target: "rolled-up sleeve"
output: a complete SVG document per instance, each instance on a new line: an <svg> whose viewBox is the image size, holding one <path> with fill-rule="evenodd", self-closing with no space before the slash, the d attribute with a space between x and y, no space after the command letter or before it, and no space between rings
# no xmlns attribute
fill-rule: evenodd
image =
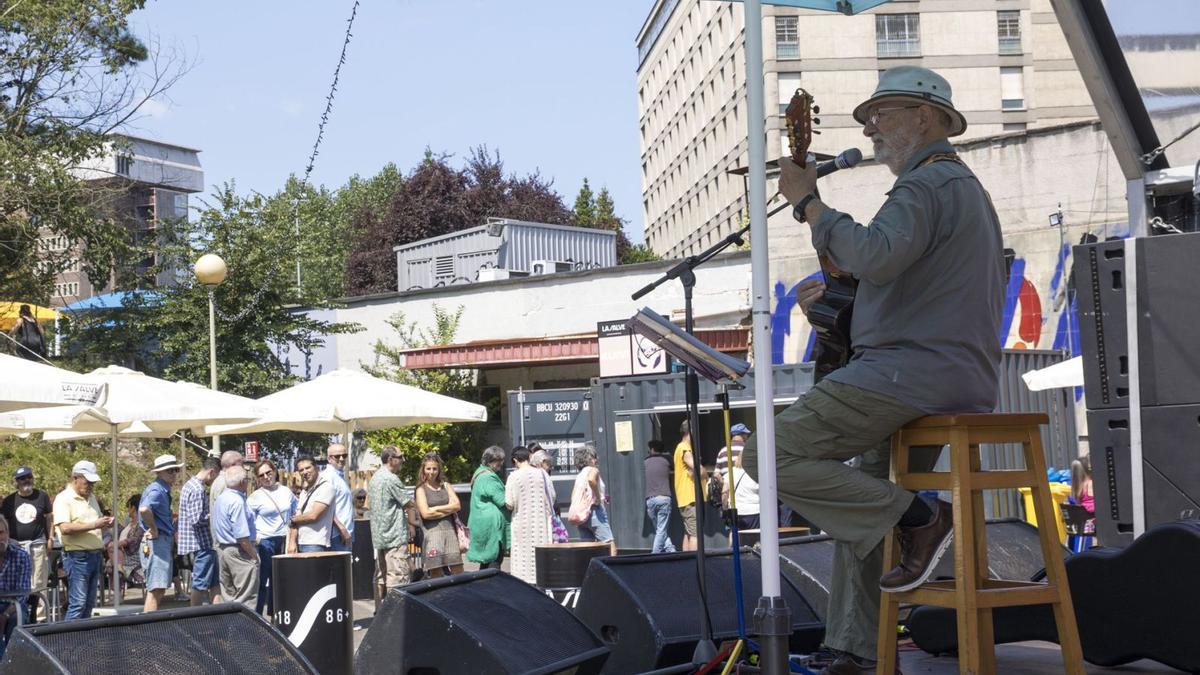
<svg viewBox="0 0 1200 675"><path fill-rule="evenodd" d="M829 208L812 226L812 242L816 251L827 254L837 267L875 285L885 284L895 279L919 258L927 248L932 238L931 218L925 205L928 201L917 192L925 188L902 184L893 188L887 200L867 227L856 223L850 215Z"/></svg>

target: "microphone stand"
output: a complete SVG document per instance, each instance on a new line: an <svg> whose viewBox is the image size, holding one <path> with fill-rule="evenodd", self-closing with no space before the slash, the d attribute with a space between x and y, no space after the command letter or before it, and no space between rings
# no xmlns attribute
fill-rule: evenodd
<svg viewBox="0 0 1200 675"><path fill-rule="evenodd" d="M701 633L692 657L692 665L702 666L708 663L718 655L713 641L706 586L706 548L704 540L705 504L701 479L701 446L699 430L699 383L697 374L691 366L687 366L685 372L685 390L693 459L692 475L696 513L696 552L698 587L701 607L700 615ZM743 235L747 233L751 226L747 225L699 254L685 258L666 272L658 279L635 292L630 299L637 300L669 280L678 278L683 286L685 303L685 332L694 336L693 291L696 282L695 269L731 245L744 243Z"/></svg>

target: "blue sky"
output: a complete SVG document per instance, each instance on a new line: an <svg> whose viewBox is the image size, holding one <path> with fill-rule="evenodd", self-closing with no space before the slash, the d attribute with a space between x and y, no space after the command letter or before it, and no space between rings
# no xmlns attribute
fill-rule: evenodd
<svg viewBox="0 0 1200 675"><path fill-rule="evenodd" d="M585 175L595 189L607 185L633 239L641 240L640 169L636 99L636 37L651 0L584 2L577 0L458 0L362 0L332 114L313 174L314 182L337 188L353 174L372 175L390 160L406 171L419 161L426 146L455 155L455 165L478 143L500 151L508 171L520 174L540 170L571 205ZM290 173L302 174L313 143L353 0L259 0L255 2L152 0L131 18L136 32L184 52L196 63L192 70L128 130L132 133L200 149L208 189L234 179L240 191L276 192Z"/></svg>

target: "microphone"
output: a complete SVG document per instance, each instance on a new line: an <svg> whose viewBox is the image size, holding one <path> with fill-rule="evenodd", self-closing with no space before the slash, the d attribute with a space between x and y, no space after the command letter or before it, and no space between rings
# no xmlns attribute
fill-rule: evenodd
<svg viewBox="0 0 1200 675"><path fill-rule="evenodd" d="M851 168L857 165L863 158L862 152L857 148L851 148L841 152L836 158L817 167L816 172L817 177L821 178L839 170Z"/></svg>

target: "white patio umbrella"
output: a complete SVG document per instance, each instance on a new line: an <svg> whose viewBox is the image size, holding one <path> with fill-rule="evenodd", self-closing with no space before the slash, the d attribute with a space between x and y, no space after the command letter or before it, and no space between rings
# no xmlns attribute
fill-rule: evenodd
<svg viewBox="0 0 1200 675"><path fill-rule="evenodd" d="M114 514L119 504L117 477L117 440L123 430L166 436L182 428L200 427L207 424L241 422L258 418L266 411L251 399L214 391L191 383L173 382L152 377L118 366L109 366L90 372L88 376L105 385L106 395L104 406L64 406L33 408L0 413L0 433L41 432L61 431L93 434L97 437L107 435L111 440L112 470L112 501ZM113 590L117 589L119 569L114 565ZM118 538L117 526L114 520L113 542ZM117 608L117 595L114 591L114 608Z"/></svg>
<svg viewBox="0 0 1200 675"><path fill-rule="evenodd" d="M71 371L13 356L0 354L0 411L14 410L36 406L59 405L100 405L104 403L105 385L94 378Z"/></svg>
<svg viewBox="0 0 1200 675"><path fill-rule="evenodd" d="M484 406L425 391L418 388L389 381L358 371L340 369L257 400L269 411L260 418L247 424L211 425L205 428L204 435L218 435L285 430L342 435L348 448L354 432L426 423L482 422L487 420L487 412Z"/></svg>

